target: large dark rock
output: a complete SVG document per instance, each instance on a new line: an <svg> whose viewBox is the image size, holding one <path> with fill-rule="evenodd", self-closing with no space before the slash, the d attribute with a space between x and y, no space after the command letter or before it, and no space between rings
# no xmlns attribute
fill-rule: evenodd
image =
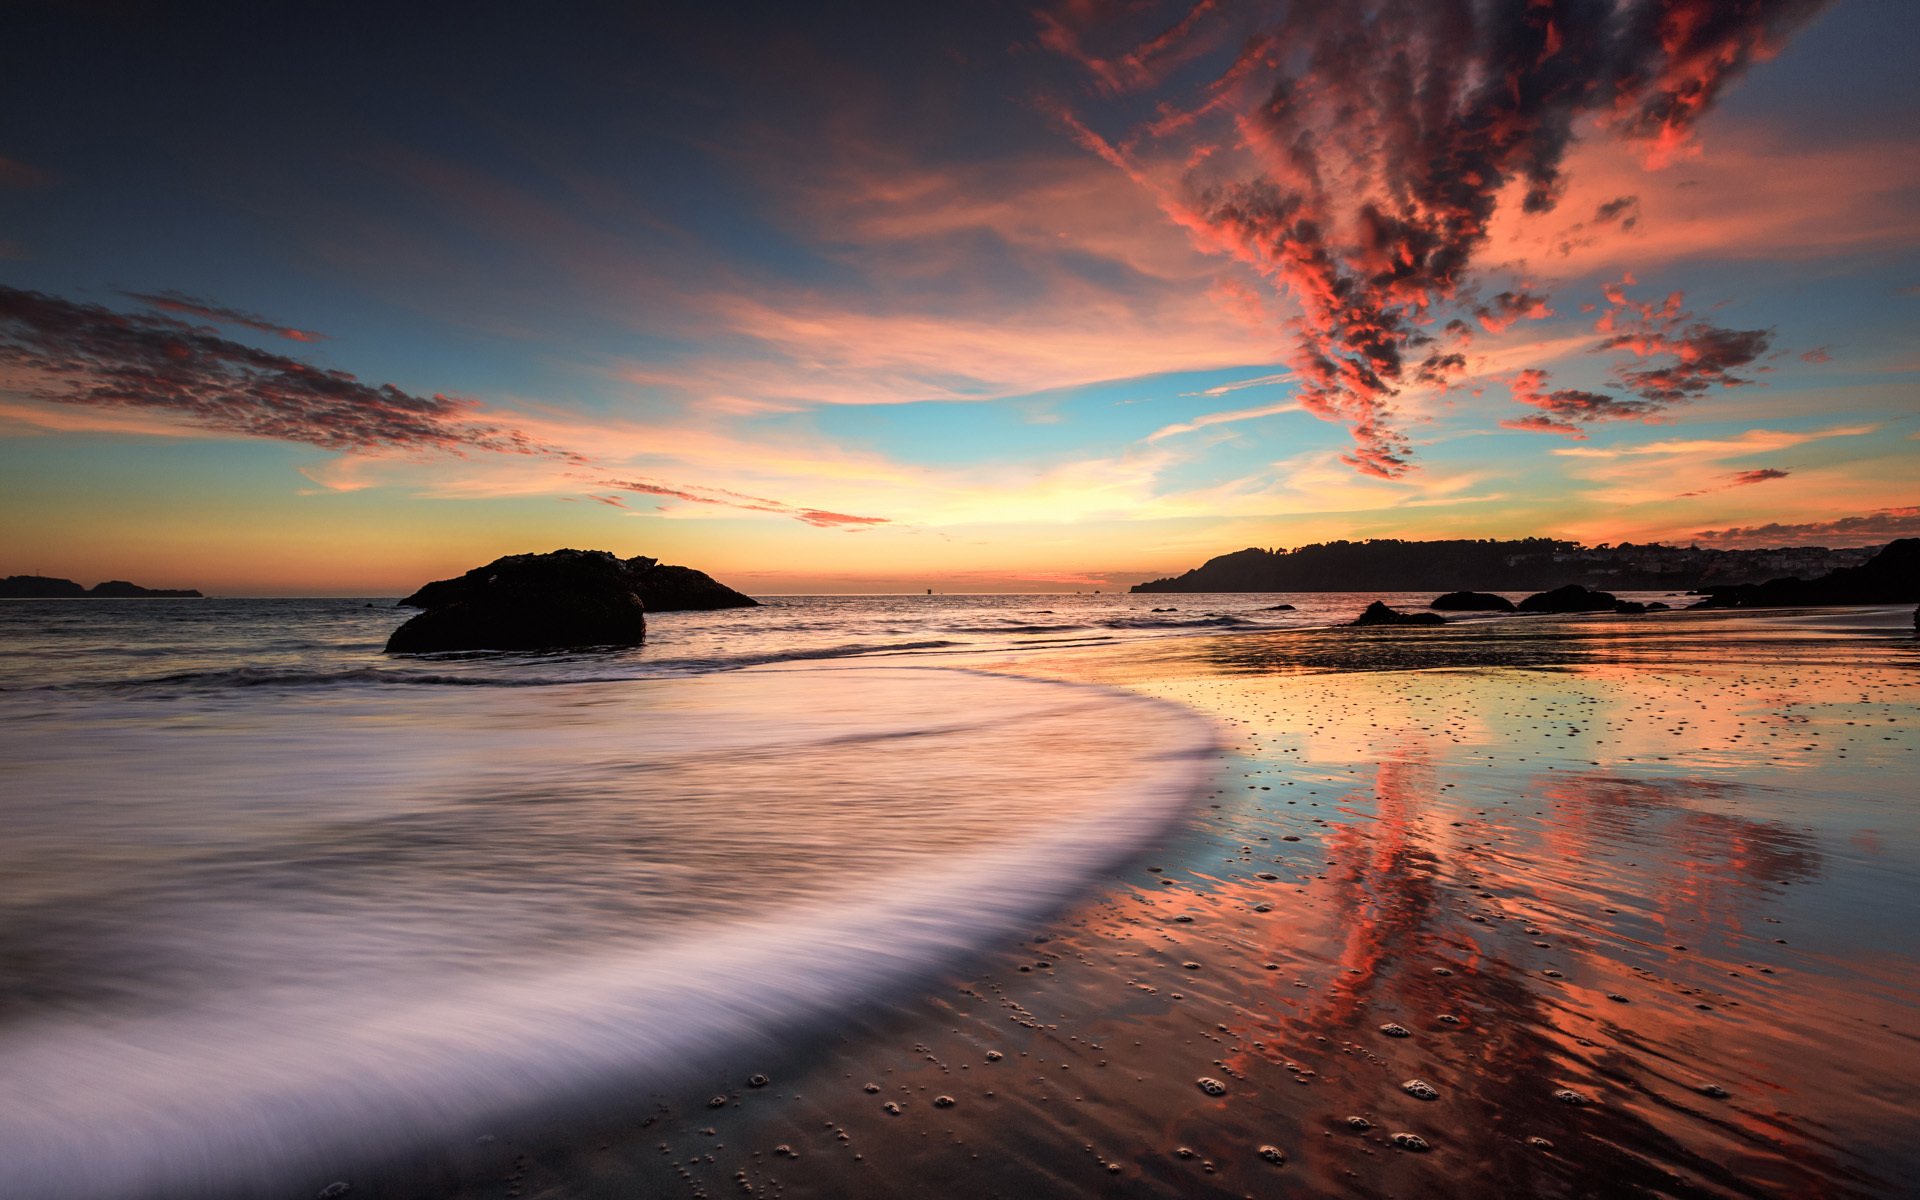
<svg viewBox="0 0 1920 1200"><path fill-rule="evenodd" d="M647 612L706 610L756 606L759 602L722 584L702 572L687 567L660 564L655 558L640 556L620 561L608 552L598 551L624 568L634 589ZM410 596L398 602L399 606L432 609L459 599L476 576L491 570L495 563L461 577L428 583ZM546 556L520 555L513 559L541 558ZM570 550L553 552L557 554L590 553Z"/></svg>
<svg viewBox="0 0 1920 1200"><path fill-rule="evenodd" d="M34 575L16 575L0 579L0 598L73 598L85 596L86 591L81 585L67 579Z"/></svg>
<svg viewBox="0 0 1920 1200"><path fill-rule="evenodd" d="M1578 613L1615 611L1619 602L1612 593L1589 589L1577 584L1570 584L1545 592L1537 593L1522 600L1517 607L1522 612L1562 613Z"/></svg>
<svg viewBox="0 0 1920 1200"><path fill-rule="evenodd" d="M645 637L644 609L634 567L608 552L562 549L551 553L506 556L457 578L429 584L406 602L426 608L397 629L386 644L389 654L463 650L536 650L638 645Z"/></svg>
<svg viewBox="0 0 1920 1200"><path fill-rule="evenodd" d="M1920 538L1906 538L1889 543L1875 556L1859 566L1835 570L1816 579L1778 578L1764 583L1702 589L1707 598L1693 608L1719 608L1852 605L1861 604L1899 604L1920 602Z"/></svg>
<svg viewBox="0 0 1920 1200"><path fill-rule="evenodd" d="M1514 604L1502 596L1490 593L1469 591L1454 591L1436 598L1428 605L1431 609L1445 611L1483 611L1514 612Z"/></svg>
<svg viewBox="0 0 1920 1200"><path fill-rule="evenodd" d="M1439 625L1445 623L1445 619L1435 613L1403 613L1379 601L1374 601L1351 624L1355 626L1376 626L1389 625L1400 626Z"/></svg>

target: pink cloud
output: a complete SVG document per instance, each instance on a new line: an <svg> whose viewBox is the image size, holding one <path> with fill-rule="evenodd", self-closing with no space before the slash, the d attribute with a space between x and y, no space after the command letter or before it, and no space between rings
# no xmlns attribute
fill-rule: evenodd
<svg viewBox="0 0 1920 1200"><path fill-rule="evenodd" d="M1198 247L1248 264L1298 304L1297 346L1289 362L1304 382L1299 400L1310 413L1347 425L1355 441L1347 464L1365 474L1391 478L1411 469L1410 448L1395 401L1404 387L1446 374L1441 362L1408 366L1439 306L1458 303L1509 183L1528 214L1552 210L1565 190L1563 167L1579 118L1597 117L1603 129L1665 159L1684 151L1695 123L1729 82L1817 11L1820 0L1761 0L1733 7L1702 0L1655 0L1574 10L1539 6L1483 26L1450 10L1410 0L1380 0L1371 4L1295 6L1236 43L1242 49L1198 94L1162 100L1161 115L1113 139L1065 110L1059 118L1080 143L1145 186ZM1135 91L1164 81L1148 64L1177 57L1170 40L1210 54L1245 18L1199 6L1168 29L1138 38L1138 55L1090 52L1087 45L1134 20L1133 11L1073 0L1041 15L1043 44L1085 65L1105 92ZM1545 309L1543 297L1476 315L1490 331ZM1602 203L1595 216L1625 224L1627 209ZM1568 423L1549 413L1530 421Z"/></svg>

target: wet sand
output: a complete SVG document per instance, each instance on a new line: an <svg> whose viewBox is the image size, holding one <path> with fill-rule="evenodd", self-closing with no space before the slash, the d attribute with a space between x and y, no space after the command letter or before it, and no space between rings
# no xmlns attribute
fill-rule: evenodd
<svg viewBox="0 0 1920 1200"><path fill-rule="evenodd" d="M1228 749L1212 795L1158 848L1043 928L903 1002L871 1004L836 1028L755 1060L713 1065L682 1094L634 1098L634 1110L553 1129L506 1130L441 1166L433 1191L471 1196L1888 1196L1920 1189L1920 735L1920 662L1907 609L1567 618L1206 639L992 664L996 669L1110 683L1186 704L1217 720ZM355 1194L402 1195L371 1180Z"/></svg>

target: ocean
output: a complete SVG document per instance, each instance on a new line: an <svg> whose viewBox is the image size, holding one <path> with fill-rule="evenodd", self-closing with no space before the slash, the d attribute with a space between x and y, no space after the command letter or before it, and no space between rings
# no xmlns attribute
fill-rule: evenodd
<svg viewBox="0 0 1920 1200"><path fill-rule="evenodd" d="M1072 897L1093 875L1135 851L1187 804L1207 771L1212 728L1175 706L1103 688L1010 678L970 668L979 657L1230 630L1311 625L1358 608L1356 599L1233 596L774 596L758 609L652 615L645 647L611 653L385 657L383 640L407 614L389 599L13 601L0 606L0 742L7 836L0 844L0 1152L11 1193L46 1198L247 1192L434 1142L483 1136L492 1120L654 1085L744 1040L782 1036L865 997L904 987Z"/></svg>
<svg viewBox="0 0 1920 1200"><path fill-rule="evenodd" d="M1438 667L1422 688L1509 687L1467 710L1519 713L1576 667L1653 688L1662 662L1759 654L1800 691L1857 635L1777 617L1741 618L1742 641L1728 641L1720 613L1650 624L1466 617L1448 637L1314 635L1377 599L1417 609L1423 594L769 597L760 609L652 615L645 647L608 653L385 657L384 638L408 614L389 599L0 602L0 1196L68 1198L314 1195L330 1179L407 1178L392 1166L531 1128L616 1123L665 1089L705 1086L711 1064L782 1060L832 1041L853 1014L913 996L1104 888L1197 814L1244 822L1246 757L1267 710L1220 707L1240 687L1279 688L1263 705L1306 704L1269 736L1328 738L1326 712L1355 740L1400 710L1397 691L1366 702L1314 701L1289 677L1378 667L1387 690L1407 667ZM1447 735L1496 752L1540 735L1528 716ZM1687 751L1709 773L1748 762L1737 729L1724 748ZM1202 896L1226 887L1192 844L1176 856ZM1881 756L1911 749L1853 728L1865 707L1834 728ZM1101 1013L1136 988L1126 951L1115 963ZM1247 831L1224 850L1229 868L1276 831ZM1301 779L1309 789L1349 776L1377 752L1359 748L1355 765ZM1189 894L1171 875L1150 876L1162 903ZM1417 717L1399 737L1436 738L1434 718ZM1047 670L1093 652L1100 671ZM1120 686L1134 673L1191 683ZM1693 685L1667 683L1671 703L1691 703ZM1465 774L1473 797L1502 777ZM1311 819L1284 842L1331 828ZM1312 902L1285 920L1306 929ZM1591 738L1591 716L1565 731Z"/></svg>

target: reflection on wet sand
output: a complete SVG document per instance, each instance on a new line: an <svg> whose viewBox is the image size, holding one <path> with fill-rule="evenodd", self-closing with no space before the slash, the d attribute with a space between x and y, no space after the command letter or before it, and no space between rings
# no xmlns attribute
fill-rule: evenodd
<svg viewBox="0 0 1920 1200"><path fill-rule="evenodd" d="M1910 805L1920 696L1911 642L1837 626L1687 616L1668 622L1536 622L1485 637L1462 628L1216 639L1024 668L1122 684L1212 714L1232 748L1213 795L1184 832L1105 891L938 995L842 1029L839 1047L795 1065L789 1079L713 1110L669 1105L639 1152L552 1174L713 1194L741 1186L789 1195L1076 1196L1880 1196L1906 1192L1920 1171L1915 1003L1920 961L1912 898L1920 881L1920 817Z"/></svg>

